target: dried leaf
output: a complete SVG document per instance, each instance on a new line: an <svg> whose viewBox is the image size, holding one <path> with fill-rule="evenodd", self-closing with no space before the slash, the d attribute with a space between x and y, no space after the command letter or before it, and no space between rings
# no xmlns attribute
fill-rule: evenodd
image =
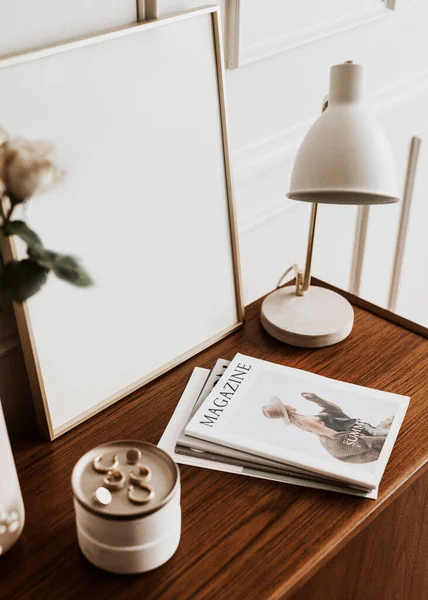
<svg viewBox="0 0 428 600"><path fill-rule="evenodd" d="M6 264L0 278L0 286L7 292L11 299L17 302L22 302L37 293L45 283L47 279L48 270L42 267L35 262L29 259L25 259L21 261L11 261Z"/></svg>
<svg viewBox="0 0 428 600"><path fill-rule="evenodd" d="M71 256L67 255L63 255L50 250L44 249L41 245L28 246L28 253L31 259L38 263L40 266L53 271L57 277L79 287L88 287L93 285L93 281L87 272L81 265L78 260Z"/></svg>
<svg viewBox="0 0 428 600"><path fill-rule="evenodd" d="M79 287L88 287L93 285L93 281L89 275L79 262L73 256L57 254L55 259L53 260L51 268L57 277Z"/></svg>
<svg viewBox="0 0 428 600"><path fill-rule="evenodd" d="M19 220L15 220L8 223L5 227L5 235L16 235L22 239L28 246L38 246L42 247L42 242L38 235L32 230L28 226L24 221Z"/></svg>

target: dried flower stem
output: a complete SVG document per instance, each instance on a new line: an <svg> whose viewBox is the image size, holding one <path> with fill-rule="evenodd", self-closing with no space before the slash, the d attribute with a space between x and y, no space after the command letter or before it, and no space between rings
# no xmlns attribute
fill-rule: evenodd
<svg viewBox="0 0 428 600"><path fill-rule="evenodd" d="M3 200L8 197L4 195L1 200L2 209L3 225L3 226L7 226L7 225L10 221L16 205L11 203L10 208L7 214L5 216L3 213Z"/></svg>

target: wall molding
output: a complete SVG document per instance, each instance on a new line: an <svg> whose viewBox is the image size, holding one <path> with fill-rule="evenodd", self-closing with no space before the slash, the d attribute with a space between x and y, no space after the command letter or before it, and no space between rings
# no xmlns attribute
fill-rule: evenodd
<svg viewBox="0 0 428 600"><path fill-rule="evenodd" d="M243 223L238 226L239 234L242 235L246 235L263 226L287 212L296 211L301 203L296 202L291 200L287 200L284 192L284 200L273 203L267 204L265 208L252 214L243 221Z"/></svg>
<svg viewBox="0 0 428 600"><path fill-rule="evenodd" d="M236 184L240 184L250 178L258 176L284 162L290 154L294 153L299 146L309 128L319 115L318 114L277 132L240 146L232 154L234 178ZM396 105L403 104L424 93L428 94L428 71L418 72L381 88L370 95L369 102L372 108L376 112L392 109Z"/></svg>
<svg viewBox="0 0 428 600"><path fill-rule="evenodd" d="M241 5L240 0L229 0L228 7L228 53L227 68L232 69L294 49L343 33L350 30L391 16L395 6L395 0L385 0L377 5L360 10L310 27L304 27L296 31L280 36L275 36L254 44L240 46L240 17Z"/></svg>
<svg viewBox="0 0 428 600"><path fill-rule="evenodd" d="M289 157L293 156L300 144L304 136L316 118L312 118L307 120L302 121L297 124L256 140L240 146L232 153L234 180L237 185L249 179L256 177L273 168L281 164Z"/></svg>
<svg viewBox="0 0 428 600"><path fill-rule="evenodd" d="M296 153L307 131L319 115L315 115L311 118L249 143L240 146L232 154L232 161L234 182L237 187L248 182L252 179L263 175L273 169L280 167L285 169L290 168ZM428 71L418 72L385 86L371 94L369 102L375 113L390 110L397 106L410 102L424 94L428 95ZM252 230L295 206L294 202L283 199L271 202L263 203L263 207L247 216L239 223L239 232L244 235Z"/></svg>

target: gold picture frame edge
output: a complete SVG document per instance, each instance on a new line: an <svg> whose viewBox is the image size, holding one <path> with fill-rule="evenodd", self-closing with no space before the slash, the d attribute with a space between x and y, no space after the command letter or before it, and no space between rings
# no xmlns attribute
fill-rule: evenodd
<svg viewBox="0 0 428 600"><path fill-rule="evenodd" d="M221 32L221 24L219 7L217 10L213 11L212 15L214 40L216 56L217 75L220 104L220 111L225 168L230 232L231 236L232 254L238 317L238 321L245 321L245 313L243 301L242 278L236 213L233 180L230 155L228 132L228 126L226 96L225 85L225 72L222 33Z"/></svg>
<svg viewBox="0 0 428 600"><path fill-rule="evenodd" d="M229 335L244 325L245 315L243 300L241 270L237 227L227 126L227 111L225 93L225 74L221 31L220 10L218 5L208 5L200 8L187 10L154 20L113 29L99 34L81 37L65 42L51 45L34 50L11 54L0 59L0 69L61 53L173 23L210 14L213 28L213 39L216 61L216 68L225 171L228 210L237 316L237 322L194 347L133 383L57 428L53 428L46 392L31 321L26 302L20 303L13 303L16 320L38 424L42 434L52 441L135 391ZM17 258L16 245L10 237L6 239L3 253L5 260Z"/></svg>
<svg viewBox="0 0 428 600"><path fill-rule="evenodd" d="M9 53L0 57L0 68L4 68L35 60L103 42L134 34L142 30L146 30L204 15L219 12L219 5L205 5L198 8L175 12L170 15L147 21L128 24L117 27L110 28L101 32L89 34L82 36L74 37L68 40L40 46L32 49Z"/></svg>
<svg viewBox="0 0 428 600"><path fill-rule="evenodd" d="M130 385L86 411L77 417L69 421L62 426L53 430L53 437L51 437L51 442L76 426L84 422L115 403L143 387L149 383L203 351L226 337L232 333L243 327L244 322L239 322L231 326L212 336L197 346L184 353Z"/></svg>

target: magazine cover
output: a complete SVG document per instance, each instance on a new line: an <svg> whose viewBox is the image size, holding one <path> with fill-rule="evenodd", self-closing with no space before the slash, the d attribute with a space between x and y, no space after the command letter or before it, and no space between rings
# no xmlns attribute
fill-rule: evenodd
<svg viewBox="0 0 428 600"><path fill-rule="evenodd" d="M218 359L210 373L193 409L182 430L176 441L175 452L178 454L194 457L204 458L210 460L223 461L229 464L245 466L253 468L264 468L274 473L282 473L286 475L300 475L304 477L314 476L310 471L304 469L283 464L277 461L249 454L248 453L193 437L185 434L185 428L188 422L218 383L231 361L223 359Z"/></svg>
<svg viewBox="0 0 428 600"><path fill-rule="evenodd" d="M186 434L284 463L308 469L319 474L336 477L371 490L378 485L404 417L409 401L407 397L338 381L296 369L237 354L214 389L199 408L184 430Z"/></svg>
<svg viewBox="0 0 428 600"><path fill-rule="evenodd" d="M206 458L206 453L197 453L193 456L188 456L177 453L175 449L177 438L185 425L189 420L196 403L199 402L210 372L206 369L196 367L193 371L191 376L171 418L159 442L158 446L170 454L177 463L196 467L242 475L272 481L306 487L343 493L369 499L376 499L378 495L378 489L364 491L343 485L338 485L333 482L309 480L298 476L289 476L265 470L261 467L257 468L235 463L225 462L225 456L218 460Z"/></svg>

